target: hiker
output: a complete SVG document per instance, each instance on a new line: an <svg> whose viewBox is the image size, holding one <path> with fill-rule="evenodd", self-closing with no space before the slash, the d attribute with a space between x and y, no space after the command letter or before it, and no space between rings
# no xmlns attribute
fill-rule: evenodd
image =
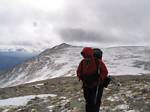
<svg viewBox="0 0 150 112"><path fill-rule="evenodd" d="M103 84L104 79L107 77L108 72L106 67L103 61L102 62L102 58L99 59L94 57L93 50L93 49L89 47L84 47L81 53L81 54L83 57L83 58L78 67L77 72L77 76L80 82L80 80L81 80L83 84L83 90L84 96L86 103L86 107L85 105L86 111L87 112L99 112L101 101L101 99L104 87Z"/></svg>

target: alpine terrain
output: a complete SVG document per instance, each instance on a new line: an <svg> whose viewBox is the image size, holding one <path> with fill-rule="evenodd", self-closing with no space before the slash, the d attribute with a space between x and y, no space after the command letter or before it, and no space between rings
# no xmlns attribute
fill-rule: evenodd
<svg viewBox="0 0 150 112"><path fill-rule="evenodd" d="M82 90L82 85L76 77L76 70L79 63L82 58L80 54L83 47L74 46L63 43L63 44L47 49L38 55L16 66L11 70L6 73L2 73L0 76L0 112L84 112L84 100ZM150 47L148 46L117 46L119 47L102 48L103 52L104 52L103 59L107 66L108 67L109 75L112 75L112 81L108 88L105 88L104 93L102 100L102 104L101 111L104 112L149 112L150 108Z"/></svg>

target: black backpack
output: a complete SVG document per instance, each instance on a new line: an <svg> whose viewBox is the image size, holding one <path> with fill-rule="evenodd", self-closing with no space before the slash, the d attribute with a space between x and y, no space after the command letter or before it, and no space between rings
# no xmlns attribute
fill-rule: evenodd
<svg viewBox="0 0 150 112"><path fill-rule="evenodd" d="M103 54L102 50L98 48L93 48L93 53L95 54L93 54L95 58L101 59Z"/></svg>
<svg viewBox="0 0 150 112"><path fill-rule="evenodd" d="M102 59L102 57L103 53L101 49L97 48L94 48L93 51L94 54L93 54L95 58L95 60L98 59ZM104 80L103 85L106 89L110 83L111 79L112 80L111 76L107 76ZM97 61L96 60L96 65L99 66L101 65L98 65Z"/></svg>

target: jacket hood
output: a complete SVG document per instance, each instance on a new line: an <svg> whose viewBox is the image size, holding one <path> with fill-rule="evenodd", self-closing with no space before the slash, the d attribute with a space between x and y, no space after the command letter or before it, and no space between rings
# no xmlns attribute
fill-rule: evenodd
<svg viewBox="0 0 150 112"><path fill-rule="evenodd" d="M85 58L89 57L90 58L94 57L93 54L93 49L89 47L85 47L85 49L84 47L81 53L81 55Z"/></svg>

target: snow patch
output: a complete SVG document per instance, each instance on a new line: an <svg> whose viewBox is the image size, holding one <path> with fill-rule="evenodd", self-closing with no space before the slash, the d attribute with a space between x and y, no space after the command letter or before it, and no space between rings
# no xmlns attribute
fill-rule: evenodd
<svg viewBox="0 0 150 112"><path fill-rule="evenodd" d="M50 96L51 97L55 97L58 95L52 94L42 94L40 95L33 95L23 96L11 98L5 99L0 100L0 107L5 106L23 106L27 104L28 102L29 101L34 98L36 97L41 98L45 98Z"/></svg>
<svg viewBox="0 0 150 112"><path fill-rule="evenodd" d="M1 112L9 112L9 109L6 109Z"/></svg>
<svg viewBox="0 0 150 112"><path fill-rule="evenodd" d="M127 110L129 111L125 111L128 112L140 112L136 110Z"/></svg>
<svg viewBox="0 0 150 112"><path fill-rule="evenodd" d="M52 105L47 107L49 110L49 112L53 112L53 108L55 108L55 105Z"/></svg>
<svg viewBox="0 0 150 112"><path fill-rule="evenodd" d="M119 110L117 109L122 110L126 110L130 107L129 106L125 104L122 104L117 106L116 105L115 110Z"/></svg>
<svg viewBox="0 0 150 112"><path fill-rule="evenodd" d="M114 101L119 101L121 99L116 95L114 95L109 97L106 99L113 102Z"/></svg>

